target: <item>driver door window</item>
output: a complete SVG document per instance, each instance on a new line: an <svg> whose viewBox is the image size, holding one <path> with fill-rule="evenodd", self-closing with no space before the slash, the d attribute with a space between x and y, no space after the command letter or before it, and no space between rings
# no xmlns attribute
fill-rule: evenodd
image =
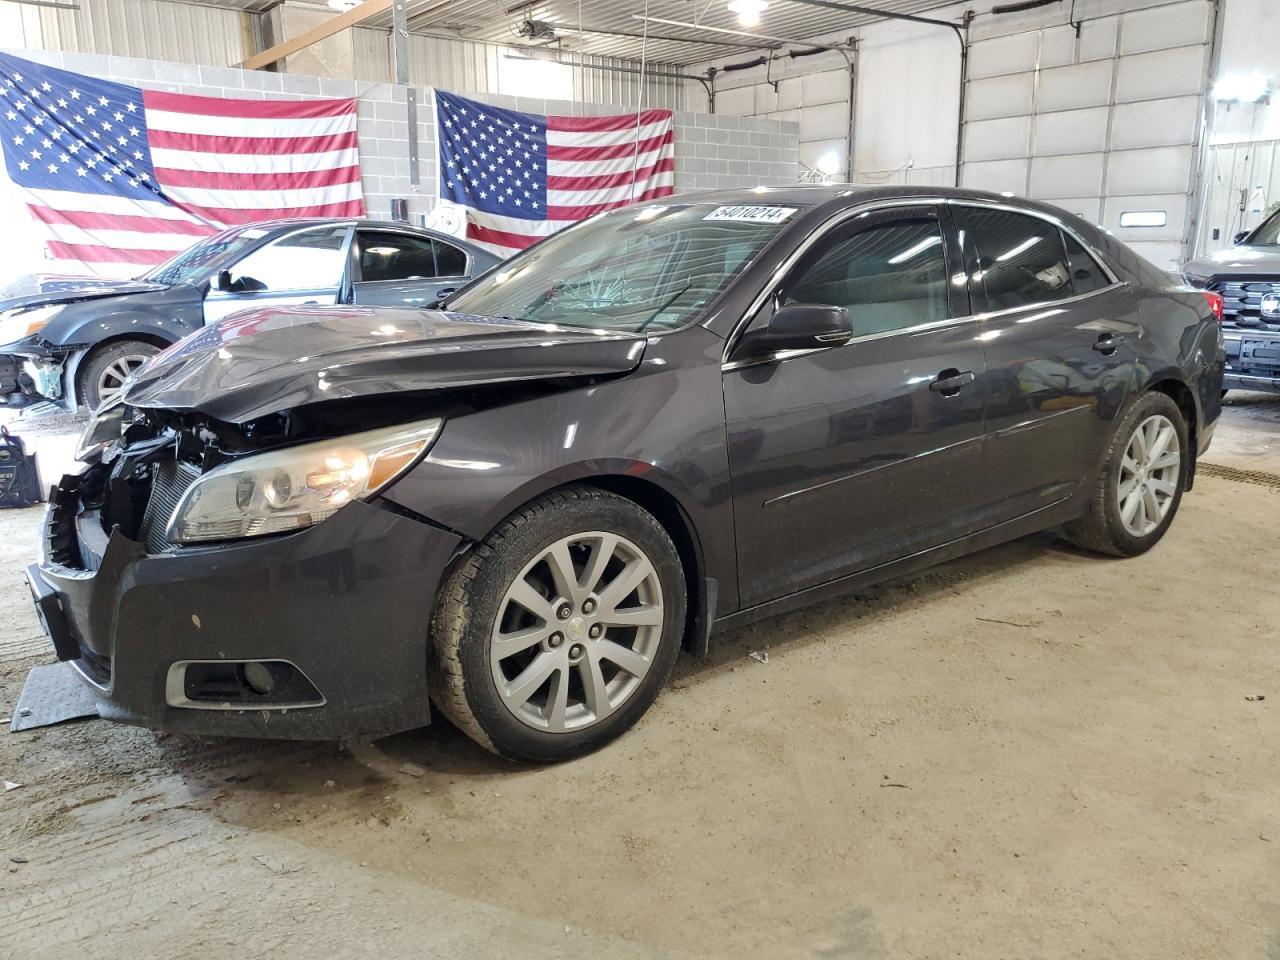
<svg viewBox="0 0 1280 960"><path fill-rule="evenodd" d="M344 264L343 250L347 227L334 227L315 230L308 230L288 235L254 251L228 269L230 284L223 287L225 293L263 293L328 290L335 293L342 280Z"/></svg>
<svg viewBox="0 0 1280 960"><path fill-rule="evenodd" d="M277 305L331 305L336 303L344 278L349 227L334 226L296 231L256 249L223 271L215 281L204 301L204 317L206 324L232 313L262 303Z"/></svg>
<svg viewBox="0 0 1280 960"><path fill-rule="evenodd" d="M947 272L942 231L936 218L930 218L896 220L870 226L836 241L789 279L779 296L779 305L806 303L842 306L849 310L855 337L887 333L949 318Z"/></svg>

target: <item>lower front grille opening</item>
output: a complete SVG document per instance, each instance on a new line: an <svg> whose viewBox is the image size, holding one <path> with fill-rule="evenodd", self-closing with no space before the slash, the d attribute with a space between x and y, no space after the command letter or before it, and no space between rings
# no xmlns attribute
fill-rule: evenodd
<svg viewBox="0 0 1280 960"><path fill-rule="evenodd" d="M251 660L247 661L191 661L176 663L170 668L167 699L171 706L208 709L259 709L318 706L323 704L324 698L301 670L287 660Z"/></svg>

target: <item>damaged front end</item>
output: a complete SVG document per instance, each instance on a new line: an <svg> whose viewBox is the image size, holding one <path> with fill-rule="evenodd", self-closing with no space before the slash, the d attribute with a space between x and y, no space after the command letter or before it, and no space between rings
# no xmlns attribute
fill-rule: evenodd
<svg viewBox="0 0 1280 960"><path fill-rule="evenodd" d="M429 719L423 663L435 585L461 542L460 536L409 516L377 498L374 483L392 480L412 459L402 445L389 462L347 435L324 437L318 424L286 413L235 426L192 412L137 410L118 404L100 411L84 434L78 453L87 466L52 489L40 562L27 571L34 596L60 659L69 661L94 690L103 717L189 733L317 739L383 734L425 725ZM175 536L174 520L204 484L213 482L206 507L265 505L274 494L285 522L252 526L205 512ZM302 477L312 488L283 497L269 483L300 474L285 458L319 446L335 456L302 457ZM319 506L315 494L321 487L331 501ZM370 432L401 434L404 428L392 426ZM302 502L304 511L286 509L290 501Z"/></svg>

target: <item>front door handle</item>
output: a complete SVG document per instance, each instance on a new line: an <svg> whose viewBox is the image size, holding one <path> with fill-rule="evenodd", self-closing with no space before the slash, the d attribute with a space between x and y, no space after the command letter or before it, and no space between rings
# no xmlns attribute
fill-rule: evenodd
<svg viewBox="0 0 1280 960"><path fill-rule="evenodd" d="M1109 333L1105 333L1100 335L1096 341L1092 344L1092 349L1106 356L1113 355L1118 347L1124 340L1123 335L1114 335Z"/></svg>
<svg viewBox="0 0 1280 960"><path fill-rule="evenodd" d="M960 371L953 368L939 372L936 378L929 383L929 389L948 397L957 395L964 386L973 382L976 378L972 371Z"/></svg>

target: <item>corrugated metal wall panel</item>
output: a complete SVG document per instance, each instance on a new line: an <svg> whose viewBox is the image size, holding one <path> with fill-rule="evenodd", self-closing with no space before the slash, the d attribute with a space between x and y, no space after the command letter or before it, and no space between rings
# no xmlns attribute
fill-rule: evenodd
<svg viewBox="0 0 1280 960"><path fill-rule="evenodd" d="M29 29L21 45L32 48L95 53L187 63L224 66L245 60L245 23L241 11L152 0L78 0L78 9L39 9L39 35L34 37Z"/></svg>

